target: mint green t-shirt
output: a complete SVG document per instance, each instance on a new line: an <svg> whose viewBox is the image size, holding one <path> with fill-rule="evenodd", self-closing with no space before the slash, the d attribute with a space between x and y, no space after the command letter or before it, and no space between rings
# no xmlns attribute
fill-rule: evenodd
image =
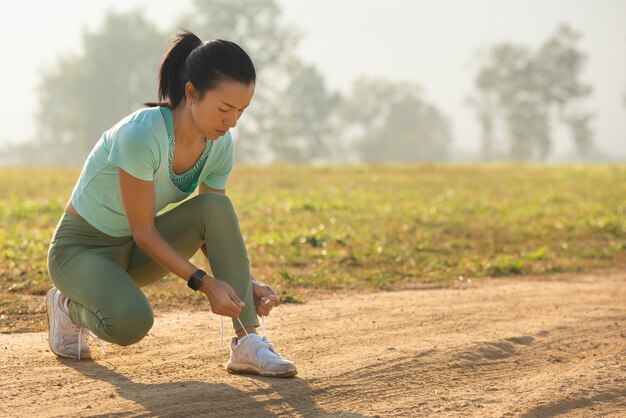
<svg viewBox="0 0 626 418"><path fill-rule="evenodd" d="M155 199L155 215L168 204L181 201L191 195L201 181L213 189L225 189L233 166L233 144L230 132L216 140L207 140L208 154L198 177L192 181L190 190L180 190L172 180L171 166L168 161L170 138L173 133L173 122L171 110L166 107L152 107L138 110L121 120L109 130L105 131L88 156L71 196L72 204L79 214L97 229L109 235L119 237L132 235L121 197L118 167L141 180L154 181Z"/></svg>

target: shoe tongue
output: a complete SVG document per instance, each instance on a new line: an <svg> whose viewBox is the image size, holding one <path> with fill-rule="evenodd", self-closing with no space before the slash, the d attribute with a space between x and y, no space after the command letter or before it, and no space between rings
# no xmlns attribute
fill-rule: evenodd
<svg viewBox="0 0 626 418"><path fill-rule="evenodd" d="M270 343L265 338L253 333L249 333L243 337L239 340L240 342L246 339L253 343L258 342L265 342ZM257 355L261 357L280 357L272 351L267 347L260 347L257 351Z"/></svg>

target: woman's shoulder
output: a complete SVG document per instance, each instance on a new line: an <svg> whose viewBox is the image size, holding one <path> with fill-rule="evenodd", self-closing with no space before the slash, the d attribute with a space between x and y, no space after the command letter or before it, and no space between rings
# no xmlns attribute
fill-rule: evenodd
<svg viewBox="0 0 626 418"><path fill-rule="evenodd" d="M128 124L137 125L152 128L156 133L161 131L164 127L164 122L162 114L159 107L149 107L147 108L142 108L137 110L123 118L111 128L114 129L118 129L123 126Z"/></svg>
<svg viewBox="0 0 626 418"><path fill-rule="evenodd" d="M108 130L104 132L100 145L106 155L108 160L112 159L111 155L133 155L137 157L141 155L150 155L151 159L158 160L163 153L162 149L167 143L167 135L165 131L164 123L159 107L143 108L130 114L123 118Z"/></svg>
<svg viewBox="0 0 626 418"><path fill-rule="evenodd" d="M167 144L167 134L163 118L160 110L157 106L152 108L142 108L128 115L120 120L103 134L103 140L105 144L108 144L107 148L111 148L114 143L123 142L140 142L152 148L157 151L161 143Z"/></svg>

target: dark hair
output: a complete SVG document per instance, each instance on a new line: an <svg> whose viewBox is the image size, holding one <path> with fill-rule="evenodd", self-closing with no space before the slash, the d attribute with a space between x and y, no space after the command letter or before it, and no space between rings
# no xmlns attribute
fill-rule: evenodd
<svg viewBox="0 0 626 418"><path fill-rule="evenodd" d="M256 81L256 74L253 62L245 51L234 42L218 39L202 42L196 35L189 31L184 30L172 40L172 46L165 54L159 71L158 102L147 102L143 104L150 107L159 106L167 106L173 109L181 102L185 95L185 82L190 81L199 92L201 99L207 91L215 88L220 81L236 81L247 85Z"/></svg>

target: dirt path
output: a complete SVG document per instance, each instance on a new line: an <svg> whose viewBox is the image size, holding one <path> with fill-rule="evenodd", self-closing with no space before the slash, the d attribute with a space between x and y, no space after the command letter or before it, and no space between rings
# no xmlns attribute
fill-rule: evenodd
<svg viewBox="0 0 626 418"><path fill-rule="evenodd" d="M279 352L297 363L299 376L284 379L231 375L224 370L230 335L226 335L224 348L219 345L219 318L208 312L158 314L151 333L138 344L124 348L108 344L107 356L91 361L58 360L48 349L46 333L0 334L0 416L234 416L439 416L537 417L542 416L626 416L626 270L590 274L490 279L472 283L459 283L460 288L364 293L339 293L320 296L302 305L285 304L273 311L266 321L269 337Z"/></svg>

